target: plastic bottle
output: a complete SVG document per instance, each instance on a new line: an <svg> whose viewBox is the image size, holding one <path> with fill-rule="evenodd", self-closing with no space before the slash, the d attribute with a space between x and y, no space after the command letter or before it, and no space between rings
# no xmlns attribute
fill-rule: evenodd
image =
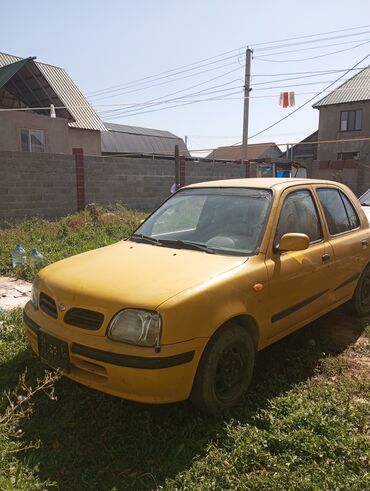
<svg viewBox="0 0 370 491"><path fill-rule="evenodd" d="M16 244L16 246L12 254L12 264L13 268L17 267L17 266L26 264L27 262L27 256L26 252L21 244Z"/></svg>
<svg viewBox="0 0 370 491"><path fill-rule="evenodd" d="M33 266L37 266L38 267L42 266L44 262L44 258L42 254L35 248L32 248L30 260L30 264Z"/></svg>

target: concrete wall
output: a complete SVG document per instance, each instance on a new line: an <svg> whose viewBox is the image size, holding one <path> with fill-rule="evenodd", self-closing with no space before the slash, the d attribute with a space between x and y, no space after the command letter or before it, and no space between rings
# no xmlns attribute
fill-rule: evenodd
<svg viewBox="0 0 370 491"><path fill-rule="evenodd" d="M87 130L68 127L68 133L69 143L67 153L71 153L73 148L82 148L85 155L101 155L101 138L100 131L91 130Z"/></svg>
<svg viewBox="0 0 370 491"><path fill-rule="evenodd" d="M21 152L0 152L0 222L4 220L20 220L26 216L53 217L62 216L74 212L76 208L76 191L75 164L73 156L57 154L53 155L44 153L36 154Z"/></svg>
<svg viewBox="0 0 370 491"><path fill-rule="evenodd" d="M81 199L81 182L76 176L76 157L72 155L36 154L21 152L0 152L0 220L21 219L28 216L57 217L75 212ZM175 178L175 168L173 160L84 156L82 177L84 188L83 192L85 204L93 202L106 206L118 203L130 208L149 211L157 206L170 195L170 190ZM185 162L185 184L212 180L245 177L245 166L237 163L205 163Z"/></svg>
<svg viewBox="0 0 370 491"><path fill-rule="evenodd" d="M0 113L0 150L11 151L21 151L21 139L20 132L21 128L43 130L45 134L45 153L71 153L69 146L68 127L67 120L62 118L52 118L25 111L5 111Z"/></svg>
<svg viewBox="0 0 370 491"><path fill-rule="evenodd" d="M354 102L354 103L335 105L320 108L319 127L319 141L350 139L369 137L370 133L370 102ZM345 152L360 152L360 159L369 159L370 155L370 140L366 141L358 141L339 143L341 142L322 144L318 144L318 154L317 159L322 161L329 160L336 160L338 153ZM340 132L340 115L341 111L359 110L362 109L362 130Z"/></svg>
<svg viewBox="0 0 370 491"><path fill-rule="evenodd" d="M98 203L104 206L113 205L119 202L129 208L150 211L170 195L170 189L175 179L175 166L173 160L141 158L102 157L54 154L37 154L22 152L0 152L0 222L13 219L20 220L25 217L35 216L52 218L74 213L80 207L92 202ZM310 163L306 162L309 177L328 179L346 183L358 195L370 187L370 167L357 161L314 161ZM186 161L180 171L180 176L185 184L215 180L241 178L246 177L246 167L238 163L219 163Z"/></svg>
<svg viewBox="0 0 370 491"><path fill-rule="evenodd" d="M45 135L45 153L66 154L72 154L72 148L83 148L84 153L88 155L101 155L101 142L100 131L78 129L68 127L68 121L63 118L54 118L25 111L4 111L0 113L0 151L22 151L20 132L21 128L43 130Z"/></svg>

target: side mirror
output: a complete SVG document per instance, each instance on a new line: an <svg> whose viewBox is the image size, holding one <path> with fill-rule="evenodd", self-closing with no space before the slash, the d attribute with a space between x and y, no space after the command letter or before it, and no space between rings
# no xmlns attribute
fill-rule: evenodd
<svg viewBox="0 0 370 491"><path fill-rule="evenodd" d="M309 238L306 234L298 233L287 233L282 236L280 242L276 248L276 250L280 252L291 251L298 251L307 249L309 246Z"/></svg>

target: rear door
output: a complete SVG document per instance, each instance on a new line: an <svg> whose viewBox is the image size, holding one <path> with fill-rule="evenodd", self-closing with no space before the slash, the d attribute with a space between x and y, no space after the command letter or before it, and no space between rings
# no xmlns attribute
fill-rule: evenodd
<svg viewBox="0 0 370 491"><path fill-rule="evenodd" d="M335 186L314 186L326 220L326 224L329 236L329 241L332 247L334 257L333 261L335 268L335 273L332 279L332 288L334 301L340 303L352 296L358 280L369 259L370 233L369 228L361 226L361 221L355 207L351 202L349 196Z"/></svg>

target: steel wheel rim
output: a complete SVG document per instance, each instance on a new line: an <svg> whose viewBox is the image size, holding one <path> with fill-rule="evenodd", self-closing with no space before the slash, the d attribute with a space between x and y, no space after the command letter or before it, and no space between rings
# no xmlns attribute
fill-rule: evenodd
<svg viewBox="0 0 370 491"><path fill-rule="evenodd" d="M232 400L239 395L241 390L245 373L245 361L244 363L241 347L236 343L234 343L226 348L222 353L217 364L215 382L215 391L218 399L224 402Z"/></svg>

